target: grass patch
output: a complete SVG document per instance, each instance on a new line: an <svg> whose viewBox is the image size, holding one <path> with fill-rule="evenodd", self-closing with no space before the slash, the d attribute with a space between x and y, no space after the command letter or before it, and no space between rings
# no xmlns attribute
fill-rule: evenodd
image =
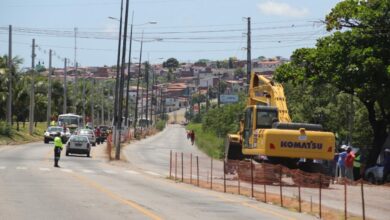
<svg viewBox="0 0 390 220"><path fill-rule="evenodd" d="M30 123L26 122L24 128L22 123L20 123L19 131L17 131L17 127L15 122L11 129L11 130L8 135L4 135L0 134L0 145L11 145L20 144L38 141L43 139L43 134L47 127L45 122L38 122L36 127L34 127L34 131L33 135L29 135L29 124Z"/></svg>
<svg viewBox="0 0 390 220"><path fill-rule="evenodd" d="M223 157L224 147L224 138L219 138L218 136L211 132L207 132L203 131L201 123L191 123L187 125L187 130L194 130L195 132L195 142L198 148L205 153L211 157L218 159L219 159Z"/></svg>

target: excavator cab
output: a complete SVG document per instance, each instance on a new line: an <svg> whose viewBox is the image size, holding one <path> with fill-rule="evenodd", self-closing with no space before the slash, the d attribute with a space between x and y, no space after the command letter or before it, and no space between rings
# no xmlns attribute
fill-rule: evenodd
<svg viewBox="0 0 390 220"><path fill-rule="evenodd" d="M279 122L278 121L278 109L275 107L259 105L255 106L251 106L247 107L245 111L244 128L243 136L244 142L244 146L248 146L250 145L249 141L253 133L253 130L258 129L269 129L273 127L273 123Z"/></svg>
<svg viewBox="0 0 390 220"><path fill-rule="evenodd" d="M261 129L272 128L273 124L274 123L278 122L278 111L276 107L262 106L257 106L256 109L256 129Z"/></svg>

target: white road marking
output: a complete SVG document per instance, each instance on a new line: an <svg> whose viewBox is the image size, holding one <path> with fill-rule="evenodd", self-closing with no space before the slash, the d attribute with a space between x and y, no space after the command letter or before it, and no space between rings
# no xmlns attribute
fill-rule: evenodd
<svg viewBox="0 0 390 220"><path fill-rule="evenodd" d="M150 171L145 171L145 173L147 173L151 175L158 176L162 176L160 174Z"/></svg>
<svg viewBox="0 0 390 220"><path fill-rule="evenodd" d="M136 175L140 173L139 172L131 170L126 170L125 172L127 173Z"/></svg>
<svg viewBox="0 0 390 220"><path fill-rule="evenodd" d="M3 166L0 166L0 170L3 170L7 168Z"/></svg>
<svg viewBox="0 0 390 220"><path fill-rule="evenodd" d="M50 171L50 168L39 168L39 170L44 171Z"/></svg>
<svg viewBox="0 0 390 220"><path fill-rule="evenodd" d="M28 168L23 166L19 166L15 168L18 170L26 170Z"/></svg>
<svg viewBox="0 0 390 220"><path fill-rule="evenodd" d="M110 174L116 174L116 172L111 170L103 170L103 172Z"/></svg>
<svg viewBox="0 0 390 220"><path fill-rule="evenodd" d="M94 173L96 172L91 170L85 169L81 170L85 173Z"/></svg>
<svg viewBox="0 0 390 220"><path fill-rule="evenodd" d="M70 173L74 171L70 169L60 169L61 171Z"/></svg>

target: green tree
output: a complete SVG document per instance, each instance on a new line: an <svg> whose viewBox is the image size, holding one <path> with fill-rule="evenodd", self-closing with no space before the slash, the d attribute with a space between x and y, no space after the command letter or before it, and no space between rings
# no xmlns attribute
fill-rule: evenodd
<svg viewBox="0 0 390 220"><path fill-rule="evenodd" d="M198 61L194 63L194 65L199 66L206 67L207 66L207 62L209 62L209 60L207 59L199 59Z"/></svg>
<svg viewBox="0 0 390 220"><path fill-rule="evenodd" d="M167 59L164 63L163 61L163 67L166 68L173 70L175 70L179 65L179 63L177 59L173 58L171 58Z"/></svg>
<svg viewBox="0 0 390 220"><path fill-rule="evenodd" d="M368 124L367 111L362 103L356 98L354 100L354 110L351 109L351 95L344 93L340 93L335 87L330 84L319 85L315 87L310 85L297 85L295 86L290 83L284 83L284 87L290 114L292 121L310 123L315 123L323 125L324 129L335 132L339 144L346 143L349 139L350 132L349 127L349 122L353 123L352 138L352 142L353 146L367 146L372 144L372 129Z"/></svg>
<svg viewBox="0 0 390 220"><path fill-rule="evenodd" d="M230 57L228 61L228 68L230 69L235 68L236 64L235 66L235 62L237 61L237 58L235 57Z"/></svg>
<svg viewBox="0 0 390 220"><path fill-rule="evenodd" d="M5 56L0 56L0 120L1 120L5 119L6 111L6 105L8 94L8 84L9 80L13 80L13 85L12 90L14 91L15 85L16 79L15 81L15 76L20 70L20 66L24 60L16 56L12 58L12 67L11 71L12 73L13 79L9 79L8 57L9 56L3 55Z"/></svg>
<svg viewBox="0 0 390 220"><path fill-rule="evenodd" d="M241 118L243 111L245 102L238 102L240 103L224 105L220 108L215 108L210 110L202 116L202 126L203 130L211 132L215 134L220 137L224 137L227 133L237 132L239 128L239 119Z"/></svg>
<svg viewBox="0 0 390 220"><path fill-rule="evenodd" d="M245 76L245 72L243 68L236 68L234 72L234 77L235 79L242 78Z"/></svg>
<svg viewBox="0 0 390 220"><path fill-rule="evenodd" d="M177 77L175 76L174 76L173 72L179 65L179 63L177 59L173 58L169 58L169 59L166 60L168 61L163 62L163 66L164 68L168 68L168 72L167 77L168 82L175 79Z"/></svg>
<svg viewBox="0 0 390 220"><path fill-rule="evenodd" d="M316 48L304 48L295 50L291 58L291 62L280 67L277 71L276 79L283 82L291 81L297 84L305 83L314 87L323 84L330 83L341 92L356 96L366 108L368 120L373 132L373 147L370 151L367 162L368 166L375 164L378 155L387 137L390 124L390 83L390 28L385 28L390 26L389 12L390 8L390 1L386 0L357 1L348 0L337 4L326 17L327 30L335 31L332 35L317 40Z"/></svg>

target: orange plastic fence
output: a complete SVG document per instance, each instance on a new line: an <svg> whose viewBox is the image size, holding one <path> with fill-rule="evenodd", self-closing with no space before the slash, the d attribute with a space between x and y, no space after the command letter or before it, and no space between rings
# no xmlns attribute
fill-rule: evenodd
<svg viewBox="0 0 390 220"><path fill-rule="evenodd" d="M323 217L322 200L323 189L327 189L332 182L333 178L327 175L319 173L310 173L296 169L290 169L284 166L265 163L258 163L245 160L240 161L236 160L228 160L224 162L205 157L199 157L190 153L174 152L171 151L169 164L170 174L170 178L202 187L220 191L239 194L243 193L249 196L259 198L266 203L268 199L277 197L281 206L291 207L301 211L304 209L301 203L306 202L305 211L309 211L307 203L310 201L310 212L313 212L313 206L318 210L320 217ZM365 210L364 199L364 185L369 183L362 180L355 181L349 181L345 179L338 183L347 184L361 185L361 195L362 209ZM296 187L296 197L291 197L291 190L289 190L290 195L286 195L283 191L283 187ZM342 192L338 201L342 201L346 204L349 202ZM306 189L306 198L301 198L301 190ZM344 212L346 217L350 215L345 204ZM328 211L326 219L332 219ZM313 205L312 196L317 199ZM361 217L365 218L364 210ZM315 188L319 190L314 190L308 188ZM311 194L308 199L307 194Z"/></svg>

